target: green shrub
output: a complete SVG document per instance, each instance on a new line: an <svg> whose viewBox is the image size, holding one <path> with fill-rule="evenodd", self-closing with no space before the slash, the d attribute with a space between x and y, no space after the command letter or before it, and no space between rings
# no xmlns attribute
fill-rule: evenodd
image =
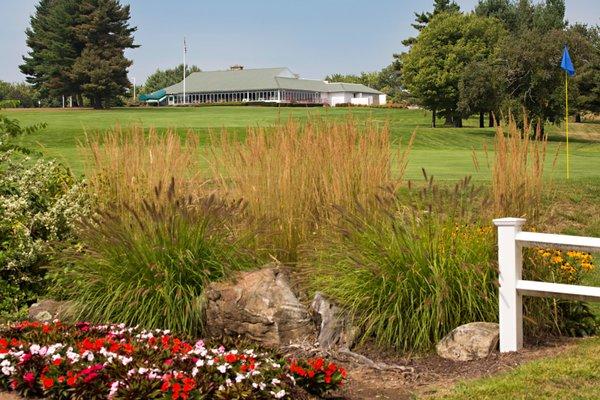
<svg viewBox="0 0 600 400"><path fill-rule="evenodd" d="M45 278L48 264L52 262L56 253L66 247L75 246L73 231L74 222L88 211L88 203L80 183L75 180L68 169L53 161L40 160L33 162L27 158L19 157L13 154L0 163L0 298L0 319L12 319L22 314L24 308L46 292L47 282Z"/></svg>
<svg viewBox="0 0 600 400"><path fill-rule="evenodd" d="M322 233L323 240L308 252L307 281L311 289L321 291L335 300L351 314L363 340L372 339L379 345L406 351L420 351L429 349L450 330L464 323L475 321L494 321L497 317L497 301L496 274L493 231L487 221L482 223L478 211L488 206L485 197L465 179L452 190L436 187L430 180L423 190L412 190L407 193L393 192L379 198L375 212L365 211L374 207L356 207L354 211L342 211L342 218L336 230Z"/></svg>
<svg viewBox="0 0 600 400"><path fill-rule="evenodd" d="M65 278L73 282L66 290L68 298L73 301L72 317L102 323L113 321L150 328L171 329L178 332L194 334L202 333L203 320L204 290L208 283L227 277L233 272L254 267L258 262L250 250L254 236L237 229L237 217L240 213L240 203L231 204L209 197L193 200L189 198L176 198L173 180L167 191L157 187L153 197L143 200L141 205L116 205L115 210L129 210L116 212L102 211L81 225L78 231L86 251L75 258L74 266L65 272Z"/></svg>

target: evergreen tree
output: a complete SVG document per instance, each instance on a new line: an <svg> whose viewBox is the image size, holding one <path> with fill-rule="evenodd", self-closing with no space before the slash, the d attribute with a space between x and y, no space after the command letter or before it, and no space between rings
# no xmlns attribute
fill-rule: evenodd
<svg viewBox="0 0 600 400"><path fill-rule="evenodd" d="M422 13L415 12L415 23L410 25L419 32L424 29L434 16L440 13L446 12L449 13L456 12L460 12L460 6L453 1L449 0L434 0L433 8L433 12L420 12ZM416 41L416 37L411 37L402 41L403 45L407 46L411 46Z"/></svg>
<svg viewBox="0 0 600 400"><path fill-rule="evenodd" d="M132 34L136 31L135 27L129 27L130 7L121 5L118 0L79 0L79 22L74 31L77 38L83 42L85 46L73 66L72 77L80 86L83 93L90 101L94 108L102 108L109 105L117 96L124 95L131 84L127 76L127 70L133 63L125 57L124 52L126 48L136 48Z"/></svg>
<svg viewBox="0 0 600 400"><path fill-rule="evenodd" d="M174 68L163 70L158 69L151 75L147 79L143 89L147 93L151 93L182 81L183 77L183 63ZM201 71L201 69L195 65L189 66L186 66L186 76L192 73Z"/></svg>
<svg viewBox="0 0 600 400"><path fill-rule="evenodd" d="M36 12L31 18L31 26L26 30L27 44L31 50L24 58L24 64L20 66L21 71L27 75L27 80L43 97L56 97L73 95L77 97L80 91L78 85L71 79L70 70L84 45L74 36L73 29L77 22L77 0L42 0L36 7Z"/></svg>

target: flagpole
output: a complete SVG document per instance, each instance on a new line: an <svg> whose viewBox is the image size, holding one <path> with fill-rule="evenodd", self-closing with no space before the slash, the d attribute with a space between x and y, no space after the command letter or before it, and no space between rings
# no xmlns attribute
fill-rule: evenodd
<svg viewBox="0 0 600 400"><path fill-rule="evenodd" d="M568 106L568 75L565 70L565 102L566 106L565 111L565 117L566 139L566 161L567 165L566 169L567 173L567 179L571 178L570 177L570 171L569 148L569 123L568 119L569 115Z"/></svg>
<svg viewBox="0 0 600 400"><path fill-rule="evenodd" d="M186 41L184 36L183 51L183 104L186 104L186 55L187 51L186 46Z"/></svg>

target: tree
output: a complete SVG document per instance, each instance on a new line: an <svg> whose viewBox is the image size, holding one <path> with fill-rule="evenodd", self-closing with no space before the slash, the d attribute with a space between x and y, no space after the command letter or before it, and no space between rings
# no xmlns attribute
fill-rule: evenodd
<svg viewBox="0 0 600 400"><path fill-rule="evenodd" d="M495 57L491 57L486 59L474 61L466 65L458 84L459 92L458 110L461 115L468 116L479 112L479 125L481 129L485 126L484 115L487 111L489 114L489 122L488 126L494 126L494 114L497 119L500 115L501 106L505 90L503 76Z"/></svg>
<svg viewBox="0 0 600 400"><path fill-rule="evenodd" d="M71 76L79 83L83 93L90 101L94 108L102 108L109 105L117 96L126 94L126 89L131 85L127 76L128 69L133 63L124 56L125 49L140 47L134 44L133 34L137 28L129 26L130 12L130 7L121 5L118 0L79 0L79 22L74 31L77 38L85 43L85 47L74 64Z"/></svg>
<svg viewBox="0 0 600 400"><path fill-rule="evenodd" d="M422 31L425 27L431 20L435 16L440 13L444 12L449 13L460 12L460 6L453 1L447 0L434 0L433 7L433 12L420 12L422 13L415 12L415 23L411 24L412 27L418 31ZM417 38L411 37L402 41L402 44L406 46L412 46Z"/></svg>
<svg viewBox="0 0 600 400"><path fill-rule="evenodd" d="M18 107L22 107L27 108L35 106L38 99L37 93L31 85L24 83L11 83L0 81L0 105L3 102L14 102L18 103Z"/></svg>
<svg viewBox="0 0 600 400"><path fill-rule="evenodd" d="M77 0L41 0L36 7L36 12L31 18L31 26L26 30L27 44L31 50L27 56L23 57L24 62L20 67L21 71L27 76L27 80L42 96L58 97L63 95L68 96L72 95L78 98L81 90L70 74L72 66L83 48L83 43L72 32L77 23L78 5Z"/></svg>
<svg viewBox="0 0 600 400"><path fill-rule="evenodd" d="M576 95L571 104L571 109L575 114L576 122L581 122L581 114L585 112L600 113L600 27L590 27L576 23L567 30L567 42L571 51L573 52L577 73L572 79L572 86Z"/></svg>
<svg viewBox="0 0 600 400"><path fill-rule="evenodd" d="M158 69L151 75L146 80L143 90L147 93L151 93L182 81L183 75L183 63L174 68L163 70ZM186 76L195 72L201 72L200 68L194 65L190 66L186 66Z"/></svg>
<svg viewBox="0 0 600 400"><path fill-rule="evenodd" d="M515 1L507 0L480 0L475 9L477 15L496 18L502 21L507 29L514 34L518 34L528 30L537 30L543 32L559 29L564 29L566 26L565 17L565 5L564 0L545 0L544 2L534 3L530 0L519 0Z"/></svg>
<svg viewBox="0 0 600 400"><path fill-rule="evenodd" d="M447 121L458 127L462 126L462 118L468 115L459 108L460 94L459 84L467 67L473 63L487 60L495 54L498 42L506 33L500 22L495 19L479 17L473 14L464 15L459 13L441 13L434 17L422 31L408 53L401 57L403 79L407 89L416 97L421 105L445 117Z"/></svg>

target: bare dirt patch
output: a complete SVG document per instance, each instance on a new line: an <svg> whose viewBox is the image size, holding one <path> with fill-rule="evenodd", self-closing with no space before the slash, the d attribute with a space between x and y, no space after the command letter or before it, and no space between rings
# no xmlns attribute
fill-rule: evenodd
<svg viewBox="0 0 600 400"><path fill-rule="evenodd" d="M338 399L356 400L377 399L386 399L403 400L442 394L449 391L457 382L467 380L485 377L501 372L510 370L522 364L536 359L558 355L575 345L578 339L562 339L551 343L546 343L542 346L531 346L526 348L518 353L502 354L495 352L485 359L465 362L455 362L443 359L436 355L414 358L405 358L395 357L391 354L385 354L369 352L374 361L381 362L390 365L399 365L412 368L412 372L396 370L379 370L363 365L349 363L345 365L348 369L349 379L348 385L336 395Z"/></svg>

